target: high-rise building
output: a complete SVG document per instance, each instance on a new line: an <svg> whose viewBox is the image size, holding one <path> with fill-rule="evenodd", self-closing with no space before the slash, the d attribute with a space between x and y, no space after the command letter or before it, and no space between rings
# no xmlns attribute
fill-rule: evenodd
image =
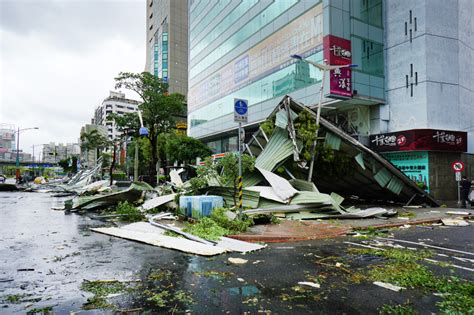
<svg viewBox="0 0 474 315"><path fill-rule="evenodd" d="M255 130L286 94L312 108L318 103L322 72L306 63L292 59L290 55L297 54L310 61L322 63L324 59L330 64L358 64L357 68L347 68L326 73L323 103L323 115L363 143L381 152L409 176L443 199L452 198L455 192L454 174L449 173L451 160L462 159L467 163L467 174L474 177L474 157L464 152L474 153L474 111L473 92L467 83L472 81L473 63L472 59L473 23L470 17L474 14L472 1L460 0L449 2L438 0L409 1L357 0L292 0L200 1L189 1L189 24L188 121L189 135L202 139L216 152L234 151L237 143L237 125L234 121L233 110L234 98L247 99L249 104L249 121L245 128L249 131ZM447 184L450 188L445 196L441 191Z"/></svg>
<svg viewBox="0 0 474 315"><path fill-rule="evenodd" d="M107 137L110 139L114 139L120 136L121 132L116 129L115 122L107 119L107 116L113 113L120 115L127 113L132 113L137 111L140 103L138 101L126 98L124 93L110 91L109 97L105 98L100 106L97 107L94 114L93 122L97 125L101 125L107 127Z"/></svg>
<svg viewBox="0 0 474 315"><path fill-rule="evenodd" d="M186 95L187 91L188 43L188 9L186 0L147 0L146 3L146 60L145 71L149 72L162 79L169 84L169 92Z"/></svg>

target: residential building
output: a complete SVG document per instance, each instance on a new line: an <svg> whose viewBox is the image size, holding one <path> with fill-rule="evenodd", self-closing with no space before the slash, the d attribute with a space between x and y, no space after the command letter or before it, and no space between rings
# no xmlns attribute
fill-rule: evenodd
<svg viewBox="0 0 474 315"><path fill-rule="evenodd" d="M169 84L169 93L181 93L186 96L188 88L187 85L188 49L188 13L187 0L147 0L146 3L146 60L145 71L149 72L162 79ZM205 1L208 2L218 2L216 1Z"/></svg>
<svg viewBox="0 0 474 315"><path fill-rule="evenodd" d="M17 154L12 152L16 149L16 139L15 135L16 131L13 125L5 124L0 124L0 160L4 161L8 161L15 160Z"/></svg>
<svg viewBox="0 0 474 315"><path fill-rule="evenodd" d="M467 166L467 175L474 177L474 114L473 92L467 83L472 81L473 63L472 59L473 25L473 2L462 0L449 2L438 0L409 1L357 0L346 1L336 0L288 0L206 1L190 0L189 6L188 135L204 140L216 153L237 149L237 125L234 121L233 110L234 98L248 99L249 122L244 126L248 131L255 130L286 94L314 109L318 102L322 73L314 67L291 58L291 54L298 54L311 61L321 63L325 60L330 64L358 64L357 68L346 68L326 73L323 103L323 115L363 143L381 152L410 177L426 184L427 189L442 199L455 199L456 186L450 164L453 160L463 159ZM428 138L434 145L417 146ZM388 141L392 150L379 145ZM407 131L407 135L392 134Z"/></svg>
<svg viewBox="0 0 474 315"><path fill-rule="evenodd" d="M114 139L120 136L121 132L115 127L115 122L107 119L107 116L113 113L120 115L136 112L138 110L138 106L141 102L131 99L127 99L124 93L110 91L109 97L105 98L100 106L97 107L94 114L93 123L97 125L101 125L106 127L107 133L107 137L110 139Z"/></svg>
<svg viewBox="0 0 474 315"><path fill-rule="evenodd" d="M17 148L16 141L17 131L13 125L9 124L1 123L0 126L0 161L9 162L16 162L17 154ZM32 161L32 155L20 149L18 153L18 158L20 162L27 162Z"/></svg>
<svg viewBox="0 0 474 315"><path fill-rule="evenodd" d="M67 143L67 144L51 142L47 144L43 144L42 149L42 163L56 163L67 158L78 157L80 156L80 147L79 143Z"/></svg>

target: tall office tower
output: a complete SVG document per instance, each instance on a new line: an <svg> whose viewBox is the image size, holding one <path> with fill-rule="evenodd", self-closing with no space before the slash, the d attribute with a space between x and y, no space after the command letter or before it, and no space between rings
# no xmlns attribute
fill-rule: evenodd
<svg viewBox="0 0 474 315"><path fill-rule="evenodd" d="M169 83L169 93L178 93L186 95L188 87L187 77L188 57L188 5L186 0L147 0L146 13L146 60L145 71L149 72Z"/></svg>

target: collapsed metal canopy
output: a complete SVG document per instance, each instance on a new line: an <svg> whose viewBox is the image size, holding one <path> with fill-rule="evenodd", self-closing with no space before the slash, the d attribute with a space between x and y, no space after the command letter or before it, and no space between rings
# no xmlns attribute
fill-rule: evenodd
<svg viewBox="0 0 474 315"><path fill-rule="evenodd" d="M424 203L434 206L439 206L438 202L430 195L419 187L409 178L379 154L373 151L325 119L321 117L320 122L319 138L334 150L335 154L342 155L350 158L353 173L336 178L321 178L317 176L318 165L314 165L316 172L312 179L320 191L326 193L334 192L347 197L355 196L368 201L376 201L406 203ZM270 156L258 157L262 150L262 141L256 143L262 136L266 139L270 137L260 128L246 145L246 151L258 159L259 163L274 167L284 157L289 160L289 143L278 154L274 149ZM286 95L267 119L272 119L276 116L279 123L281 119L281 111L290 109L298 114L305 111L316 119L316 113L300 103ZM294 136L291 129L293 127L290 123L286 129L290 137ZM277 157L279 161L265 161ZM257 145L259 150L253 150ZM301 171L307 174L307 169Z"/></svg>

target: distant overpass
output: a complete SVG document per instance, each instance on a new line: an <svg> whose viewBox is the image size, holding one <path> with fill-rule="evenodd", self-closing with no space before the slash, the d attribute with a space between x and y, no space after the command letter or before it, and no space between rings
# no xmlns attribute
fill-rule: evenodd
<svg viewBox="0 0 474 315"><path fill-rule="evenodd" d="M20 166L25 167L39 168L40 167L49 167L58 166L58 163L35 162L31 161L20 161ZM16 166L16 162L14 161L8 160L0 160L0 166Z"/></svg>

